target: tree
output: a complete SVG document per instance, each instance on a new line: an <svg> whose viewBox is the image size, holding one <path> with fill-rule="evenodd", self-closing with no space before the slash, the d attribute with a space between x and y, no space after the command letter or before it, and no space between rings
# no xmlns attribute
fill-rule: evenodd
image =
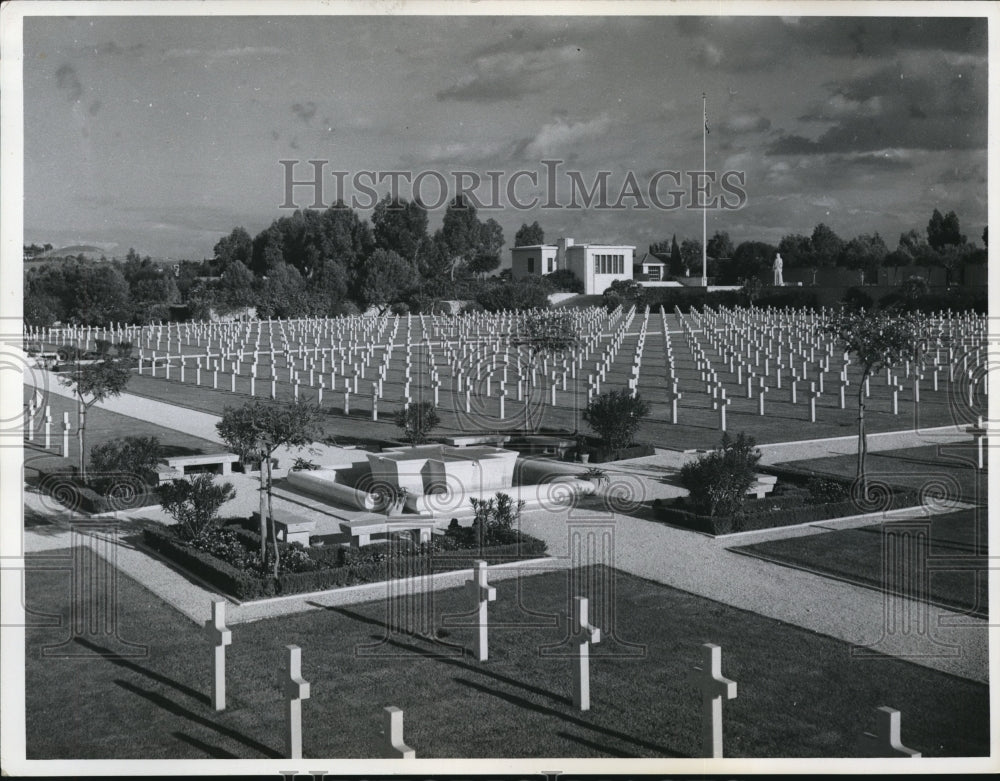
<svg viewBox="0 0 1000 781"><path fill-rule="evenodd" d="M733 257L734 250L734 246L727 232L717 232L708 240L707 247L707 254L709 258L720 259Z"/></svg>
<svg viewBox="0 0 1000 781"><path fill-rule="evenodd" d="M76 370L67 375L60 376L60 383L72 389L77 398L79 423L78 434L80 469L80 480L87 481L85 453L86 417L89 408L109 397L118 397L128 384L131 374L126 361L118 359L107 359L95 363L78 366Z"/></svg>
<svg viewBox="0 0 1000 781"><path fill-rule="evenodd" d="M259 504L262 566L266 566L266 540L272 505L272 456L277 449L283 447L300 449L313 442L318 435L317 424L319 409L306 401L284 404L254 401L237 408L226 407L216 427L220 436L230 449L239 456L244 463L258 464L260 471L260 500ZM270 523L274 555L274 575L278 576L279 560L275 524Z"/></svg>
<svg viewBox="0 0 1000 781"><path fill-rule="evenodd" d="M404 297L417 284L417 273L412 263L394 252L381 249L376 249L360 271L356 291L354 298L364 310L373 305L379 308L380 314L384 313L388 306Z"/></svg>
<svg viewBox="0 0 1000 781"><path fill-rule="evenodd" d="M726 431L718 448L682 466L679 476L681 485L689 491L688 500L695 510L713 517L718 515L723 516L735 514L741 509L746 499L747 491L756 479L756 467L761 457L753 438L741 432L734 442Z"/></svg>
<svg viewBox="0 0 1000 781"><path fill-rule="evenodd" d="M212 474L202 473L190 479L176 479L158 486L154 489L163 508L178 524L180 538L196 542L209 531L214 528L219 507L236 496L231 482L215 485Z"/></svg>
<svg viewBox="0 0 1000 781"><path fill-rule="evenodd" d="M422 401L409 404L405 409L398 410L394 416L394 423L403 430L403 439L413 445L426 444L428 432L440 425L440 418L433 403L429 401Z"/></svg>
<svg viewBox="0 0 1000 781"><path fill-rule="evenodd" d="M988 247L988 226L985 226L982 234L982 238L984 245L984 246Z"/></svg>
<svg viewBox="0 0 1000 781"><path fill-rule="evenodd" d="M253 242L248 232L243 227L236 227L229 234L218 241L213 250L217 272L225 272L233 263L238 262L246 266L252 263Z"/></svg>
<svg viewBox="0 0 1000 781"><path fill-rule="evenodd" d="M843 249L844 242L834 231L821 222L815 227L810 240L813 251L814 262L820 266L836 266Z"/></svg>
<svg viewBox="0 0 1000 781"><path fill-rule="evenodd" d="M702 246L701 242L695 239L686 239L681 243L680 250L681 263L684 269L686 276L690 276L691 270L700 268L703 259Z"/></svg>
<svg viewBox="0 0 1000 781"><path fill-rule="evenodd" d="M644 287L634 280L615 280L603 293L603 302L606 309L611 312L620 307L633 304L637 307L644 307Z"/></svg>
<svg viewBox="0 0 1000 781"><path fill-rule="evenodd" d="M675 234L672 238L670 249L670 255L669 270L671 275L676 277L684 273L685 269L680 249L677 242Z"/></svg>
<svg viewBox="0 0 1000 781"><path fill-rule="evenodd" d="M790 234L783 237L779 243L777 250L782 256L784 269L807 267L813 262L813 253L811 239L807 236L799 234Z"/></svg>
<svg viewBox="0 0 1000 781"><path fill-rule="evenodd" d="M450 275L454 279L454 268L457 263L466 263L474 257L482 246L482 226L477 216L477 211L474 205L467 203L463 196L458 195L451 201L446 209L439 232L440 238L447 250L451 261Z"/></svg>
<svg viewBox="0 0 1000 781"><path fill-rule="evenodd" d="M228 265L222 275L218 290L219 300L228 312L254 306L258 298L256 279L248 267L240 259L234 259Z"/></svg>
<svg viewBox="0 0 1000 781"><path fill-rule="evenodd" d="M530 226L524 222L515 235L515 247L539 245L544 244L544 232L538 221L534 221Z"/></svg>
<svg viewBox="0 0 1000 781"><path fill-rule="evenodd" d="M853 354L862 373L858 383L857 397L858 403L858 450L857 473L863 497L868 496L865 462L867 447L865 428L865 381L883 368L892 368L910 356L919 359L918 351L925 334L917 317L900 313L866 312L843 310L824 326L824 331L835 336L844 351Z"/></svg>
<svg viewBox="0 0 1000 781"><path fill-rule="evenodd" d="M775 247L767 243L755 241L747 241L740 244L735 250L732 260L726 268L725 278L732 283L741 283L753 278L758 278L764 270L773 264L776 251Z"/></svg>
<svg viewBox="0 0 1000 781"><path fill-rule="evenodd" d="M942 216L939 210L935 209L928 224L927 231L927 242L934 249L940 251L947 245L960 245L965 243L966 237L960 233L960 227L958 218L954 211L950 211L947 215Z"/></svg>
<svg viewBox="0 0 1000 781"><path fill-rule="evenodd" d="M558 290L580 294L584 293L585 289L583 282L577 277L573 271L567 268L563 268L544 275Z"/></svg>
<svg viewBox="0 0 1000 781"><path fill-rule="evenodd" d="M519 356L522 347L527 348L528 378L524 410L526 431L534 431L530 413L530 401L534 390L533 379L539 358L548 357L555 359L576 348L580 342L580 329L572 312L567 310L530 311L517 323L517 329L511 336L511 344L518 348Z"/></svg>
<svg viewBox="0 0 1000 781"><path fill-rule="evenodd" d="M486 310L491 312L504 311L518 311L543 309L549 306L548 296L554 289L552 283L545 277L530 276L516 282L487 282L487 286L476 297L477 302Z"/></svg>
<svg viewBox="0 0 1000 781"><path fill-rule="evenodd" d="M877 231L874 235L864 234L853 239L844 246L840 260L840 265L852 269L865 270L866 278L873 277L872 281L877 281L878 270L882 265L888 253L888 249Z"/></svg>
<svg viewBox="0 0 1000 781"><path fill-rule="evenodd" d="M631 446L643 419L649 415L651 410L650 405L637 393L633 396L628 390L615 390L600 395L592 400L583 412L583 419L601 439L607 451L614 453Z"/></svg>
<svg viewBox="0 0 1000 781"><path fill-rule="evenodd" d="M373 237L377 248L394 252L413 263L417 263L419 254L424 246L430 240L427 234L428 218L426 208L418 201L392 200L388 193L375 206L372 216Z"/></svg>

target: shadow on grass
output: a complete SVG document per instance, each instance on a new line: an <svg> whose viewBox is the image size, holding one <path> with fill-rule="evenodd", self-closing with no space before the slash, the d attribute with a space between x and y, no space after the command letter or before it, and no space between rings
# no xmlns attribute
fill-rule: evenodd
<svg viewBox="0 0 1000 781"><path fill-rule="evenodd" d="M113 664L144 676L166 686L170 687L204 705L211 705L210 697L188 686L113 653L110 649L96 644L91 641L81 637L75 637L75 641Z"/></svg>
<svg viewBox="0 0 1000 781"><path fill-rule="evenodd" d="M206 754L211 758L232 759L238 759L238 756L221 748L201 741L180 731L176 731L171 734L179 740L190 745Z"/></svg>
<svg viewBox="0 0 1000 781"><path fill-rule="evenodd" d="M589 730L595 731L610 737L628 742L656 752L658 756L681 757L686 756L664 746L646 741L609 728L590 723L584 719L569 715L554 709L539 705L512 694L497 691L488 687L463 678L453 678L455 682L474 689L483 693L493 695L514 705L559 719Z"/></svg>
<svg viewBox="0 0 1000 781"><path fill-rule="evenodd" d="M575 735L562 731L557 731L557 736L570 741L575 742L593 749L605 754L622 758L632 758L632 755L620 749L604 746Z"/></svg>
<svg viewBox="0 0 1000 781"><path fill-rule="evenodd" d="M166 697L153 691L148 690L117 678L114 683L124 689L151 702L155 705L169 712L201 725L232 739L269 758L283 758L281 753L269 747L230 728L222 726L183 707Z"/></svg>
<svg viewBox="0 0 1000 781"><path fill-rule="evenodd" d="M427 649L395 639L388 639L383 636L372 635L373 639L381 640L397 648L411 652L418 656L454 666L466 671L491 678L501 683L520 688L563 704L572 704L572 699L486 669L479 665L469 663L455 657L437 654L428 654ZM338 606L324 606L314 602L308 604L338 613L347 617L385 629L390 628L383 622ZM400 629L396 629L402 634L427 642L434 642L430 638ZM449 643L452 647L461 648L464 655L466 650L464 646Z"/></svg>

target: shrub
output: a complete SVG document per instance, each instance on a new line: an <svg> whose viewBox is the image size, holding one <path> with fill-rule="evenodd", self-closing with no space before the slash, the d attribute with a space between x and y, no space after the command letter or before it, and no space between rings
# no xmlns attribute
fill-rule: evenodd
<svg viewBox="0 0 1000 781"><path fill-rule="evenodd" d="M154 471L161 458L162 448L158 439L153 436L142 437L130 436L119 439L111 440L91 448L90 455L92 468L95 472L144 474Z"/></svg>
<svg viewBox="0 0 1000 781"><path fill-rule="evenodd" d="M398 411L394 416L394 420L397 426L403 430L403 438L414 445L426 443L428 432L440 424L440 419L432 402L428 400L409 404L407 408Z"/></svg>
<svg viewBox="0 0 1000 781"><path fill-rule="evenodd" d="M633 443L635 434L644 418L650 414L650 406L637 394L633 397L629 391L617 390L603 394L591 401L583 412L582 417L601 439L604 446L607 450L615 452L630 447Z"/></svg>
<svg viewBox="0 0 1000 781"><path fill-rule="evenodd" d="M808 480L806 486L809 493L809 501L813 504L819 504L844 501L849 498L849 492L846 486L842 482L825 478L817 477Z"/></svg>
<svg viewBox="0 0 1000 781"><path fill-rule="evenodd" d="M566 268L560 269L544 276L556 289L561 291L582 294L585 290L583 282L576 276L572 270Z"/></svg>
<svg viewBox="0 0 1000 781"><path fill-rule="evenodd" d="M680 484L689 491L689 502L697 511L713 517L734 514L743 507L747 489L755 482L755 471L760 455L753 438L741 432L734 442L726 432L718 448L683 466L680 472Z"/></svg>
<svg viewBox="0 0 1000 781"><path fill-rule="evenodd" d="M216 485L211 474L199 474L191 480L177 479L157 487L156 492L164 509L178 524L179 536L183 539L197 540L213 528L220 506L235 496L235 491L230 483Z"/></svg>
<svg viewBox="0 0 1000 781"><path fill-rule="evenodd" d="M301 457L297 457L294 461L290 471L312 471L319 470L320 466L308 459Z"/></svg>
<svg viewBox="0 0 1000 781"><path fill-rule="evenodd" d="M860 309L871 310L874 305L874 300L872 296L857 287L852 287L845 291L842 301L845 305L854 309Z"/></svg>

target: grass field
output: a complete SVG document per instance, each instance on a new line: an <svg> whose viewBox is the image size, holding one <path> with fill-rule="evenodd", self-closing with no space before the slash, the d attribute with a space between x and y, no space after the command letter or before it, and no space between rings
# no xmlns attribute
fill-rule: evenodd
<svg viewBox="0 0 1000 781"><path fill-rule="evenodd" d="M879 523L856 529L847 529L761 543L733 549L770 561L822 573L857 584L881 590L888 586L884 569L890 549L885 547L887 533L916 525L926 527L927 545L920 552L920 564L927 567L930 601L985 618L988 612L987 507L987 472L975 468L975 454L972 445L962 443L871 453L866 462L869 478L889 484L916 489L937 497L977 505L971 509L907 521ZM854 455L794 462L796 468L845 477L853 477L857 463ZM891 580L901 575L897 568Z"/></svg>
<svg viewBox="0 0 1000 781"><path fill-rule="evenodd" d="M52 409L51 450L44 450L44 407L35 420L34 442L24 442L25 477L30 479L37 475L38 470L49 471L64 469L78 465L79 446L76 431L78 423L76 401L50 392L43 403ZM221 445L135 418L92 407L87 414L86 445L88 464L91 448L110 440L131 436L156 436L162 444L164 457L208 453L225 452L225 448ZM70 457L66 459L61 457L63 412L68 412L71 427L70 444ZM25 404L31 395L30 389L24 388Z"/></svg>
<svg viewBox="0 0 1000 781"><path fill-rule="evenodd" d="M721 435L718 412L713 410L692 351L680 336L677 315L669 315L678 387L684 398L679 402L679 424L671 424L663 335L658 313L650 316L637 388L653 409L639 436L640 441L680 450L715 446ZM757 398L746 398L745 383L739 385L735 374L728 372L722 355L709 345L707 350L731 401L727 411L727 426L731 432L745 431L762 443L853 435L857 432L856 373L854 367L845 410L839 408L837 372L826 373L825 393L817 400L817 423L809 422L808 380L798 384L797 403L792 403L787 371L782 389L772 387L767 394L764 417L758 414ZM869 432L908 430L973 422L977 414L985 415L986 399L977 389L970 408L960 371L954 384L942 371L938 391L933 391L929 374L923 379L919 409L914 405L912 381L904 378L898 414L893 414L884 374L872 379L866 416ZM371 383L385 346L377 346L373 363L350 402L351 415L344 415L343 376L338 374L338 392L330 392L328 380L323 405L328 413L325 423L328 434L358 439L395 437L397 432L389 416L402 405L403 380L402 336L396 336L396 347L384 385L378 423L371 421ZM189 358L185 384L180 382L177 360L168 381L161 367L157 377L134 376L128 391L219 415L225 406L238 406L250 398L249 355L236 379L236 394L230 393L231 373L219 371L219 390L213 390L211 372L203 371L201 387L194 384L193 358ZM490 397L473 394L471 411L467 412L464 393L459 392L440 348L435 353L442 380L438 410L442 420L439 434L503 431L523 428L523 405L516 400L515 388L509 386L504 419L499 419L498 380L493 380ZM598 356L592 355L579 375L577 392L571 380L565 392L559 387L556 407L547 404L534 411L536 425L553 429L589 432L580 415L586 403L586 378ZM641 314L634 320L600 389L626 388L639 337ZM278 352L272 368L269 353L260 353L256 395L269 395L272 370L276 378L276 398L292 399L292 385L288 382L287 355ZM427 357L421 344L422 332L418 323L413 332L414 351L411 395L416 400L432 398ZM196 340L182 348L189 357L206 351ZM317 392L303 384L300 392L316 399ZM816 381L815 368L811 368L810 381Z"/></svg>
<svg viewBox="0 0 1000 781"><path fill-rule="evenodd" d="M29 758L139 758L278 757L282 746L284 708L279 683L289 643L302 646L303 675L312 685L312 697L303 704L304 757L377 758L383 706L394 705L405 711L406 742L422 757L688 757L698 751L700 698L685 681L704 641L723 647L723 673L739 683L739 698L724 705L727 757L857 757L859 734L874 727L874 708L885 704L901 710L903 743L930 756L976 756L988 753L989 715L987 687L889 657L855 657L843 642L614 571L591 572L579 581L602 582L600 576L615 577L614 625L603 620L604 640L593 648L591 663L592 710L583 714L571 706L571 651L566 636L567 573L554 573L498 582L498 600L490 606L490 661L480 664L461 648L471 644L471 629L453 624L469 620L467 600L460 589L433 593L430 624L448 635L438 642L387 628L384 603L327 609L235 626L228 657L229 710L216 715L208 701L212 652L200 630L125 575L118 581L118 636L149 646L142 658L42 658L41 648L68 638L70 573L28 569L27 608L62 615L64 627L27 630L27 753ZM99 651L106 641L81 638L71 646L82 653ZM592 593L592 616L601 603Z"/></svg>

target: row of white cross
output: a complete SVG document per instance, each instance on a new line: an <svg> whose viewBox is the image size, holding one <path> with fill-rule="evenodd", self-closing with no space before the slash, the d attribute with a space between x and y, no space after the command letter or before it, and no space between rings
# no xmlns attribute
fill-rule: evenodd
<svg viewBox="0 0 1000 781"><path fill-rule="evenodd" d="M709 643L701 646L703 664L692 668L687 682L702 695L702 738L701 757L721 758L723 754L723 701L736 699L738 684L722 675L722 648ZM281 681L288 707L286 712L285 753L291 759L302 759L302 701L311 698L310 683L302 678L301 647L289 644L287 661ZM583 711L590 710L590 679L589 668L590 646L601 641L601 630L590 623L588 598L576 596L574 600L573 620L575 633L578 638L574 682L573 705ZM232 644L232 633L225 623L225 600L219 599L212 602L212 618L205 622L205 631L214 648L212 706L217 712L226 708L225 648ZM472 578L465 583L466 592L476 609L477 619L474 649L477 660L488 661L488 603L497 600L496 588L488 584L486 561L475 561ZM900 713L892 708L880 707L875 734L865 733L862 740L868 754L880 757L906 756L919 757L919 753L903 746L900 739ZM416 751L404 743L403 711L393 705L383 710L384 728L382 755L386 758L413 759Z"/></svg>

